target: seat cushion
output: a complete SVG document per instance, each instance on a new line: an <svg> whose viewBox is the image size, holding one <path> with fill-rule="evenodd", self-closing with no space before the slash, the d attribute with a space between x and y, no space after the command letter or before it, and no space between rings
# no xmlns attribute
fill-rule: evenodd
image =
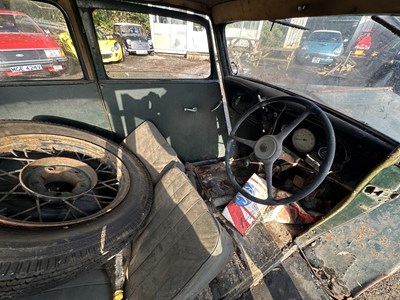
<svg viewBox="0 0 400 300"><path fill-rule="evenodd" d="M154 184L157 183L164 173L173 166L176 166L183 170L184 168L175 151L161 134L154 124L149 121L145 121L138 126L135 130L126 137L122 144L138 156L149 172L152 178Z"/></svg>
<svg viewBox="0 0 400 300"><path fill-rule="evenodd" d="M155 187L155 198L146 229L137 240L133 242L132 258L129 265L125 285L125 294L128 299L191 299L216 276L229 259L232 251L232 245L230 239L222 232L221 228L207 208L203 200L199 195L185 174L177 168L172 168L164 175Z"/></svg>

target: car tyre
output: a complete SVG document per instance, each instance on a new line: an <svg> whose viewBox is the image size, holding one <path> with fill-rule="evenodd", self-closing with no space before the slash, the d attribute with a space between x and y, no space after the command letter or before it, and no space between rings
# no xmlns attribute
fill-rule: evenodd
<svg viewBox="0 0 400 300"><path fill-rule="evenodd" d="M128 244L142 229L146 218L150 210L153 197L151 179L142 163L128 150L106 139L87 132L65 126L29 121L0 121L0 157L0 167L1 171L13 169L17 160L24 162L20 171L14 173L20 176L6 176L2 173L0 220L0 299L16 297L23 294L41 291L62 283L80 274L103 264ZM112 185L115 192L107 188L93 188L90 192L96 196L89 197L89 191L83 196L79 194L71 196L69 205L78 206L78 201L96 198L92 205L82 206L73 215L64 213L67 209L63 202L70 193L63 192L59 198L50 194L59 190L36 192L32 186L26 194L20 184L28 185L24 178L28 173L24 170L34 162L50 160L75 161L79 164L93 166L91 173L95 172L98 186ZM37 205L42 205L40 210L27 213L22 203L36 200ZM96 200L100 207L96 213L88 214L89 209L78 218L79 212L84 206L92 210ZM54 209L56 218L60 218L61 209L63 205L64 220L51 220ZM18 192L14 194L7 185L11 186L19 183ZM19 213L5 214L10 208L19 209ZM11 197L14 201L7 201L6 193ZM114 183L106 182L110 175ZM111 191L115 196L103 196ZM3 147L5 142L12 146ZM36 165L32 170L41 169ZM109 204L103 203L108 198Z"/></svg>

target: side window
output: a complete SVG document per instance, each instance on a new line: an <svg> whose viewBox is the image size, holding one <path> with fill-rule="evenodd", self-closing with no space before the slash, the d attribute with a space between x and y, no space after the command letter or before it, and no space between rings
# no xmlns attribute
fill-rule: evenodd
<svg viewBox="0 0 400 300"><path fill-rule="evenodd" d="M82 71L79 63L74 45L69 33L67 25L63 15L58 8L50 4L25 0L18 1L4 0L1 5L0 16L0 81L52 80L79 79L83 77Z"/></svg>
<svg viewBox="0 0 400 300"><path fill-rule="evenodd" d="M210 76L210 67L209 50L206 30L202 25L168 17L123 11L95 10L93 16L103 63L107 74L111 78L151 78L155 79L188 78L206 78Z"/></svg>

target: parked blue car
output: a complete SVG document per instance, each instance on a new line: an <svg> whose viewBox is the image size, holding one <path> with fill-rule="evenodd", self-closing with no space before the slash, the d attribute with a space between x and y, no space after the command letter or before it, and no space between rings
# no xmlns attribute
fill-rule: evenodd
<svg viewBox="0 0 400 300"><path fill-rule="evenodd" d="M311 33L308 37L302 44L296 56L297 62L301 64L308 64L325 65L330 64L334 62L336 58L342 55L344 47L341 32L337 31L329 30L316 30Z"/></svg>

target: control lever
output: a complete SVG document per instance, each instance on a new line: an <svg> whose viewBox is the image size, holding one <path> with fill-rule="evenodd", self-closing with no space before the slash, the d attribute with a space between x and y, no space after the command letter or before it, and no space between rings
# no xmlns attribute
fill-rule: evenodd
<svg viewBox="0 0 400 300"><path fill-rule="evenodd" d="M184 108L184 111L190 112L194 112L194 113L198 111L198 108L196 107L192 107L194 108Z"/></svg>

